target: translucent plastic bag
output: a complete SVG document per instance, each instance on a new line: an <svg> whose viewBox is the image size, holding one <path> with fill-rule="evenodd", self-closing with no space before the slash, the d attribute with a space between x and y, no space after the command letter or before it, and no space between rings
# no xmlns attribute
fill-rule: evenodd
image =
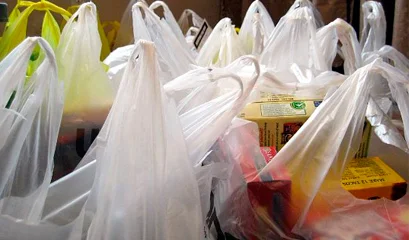
<svg viewBox="0 0 409 240"><path fill-rule="evenodd" d="M130 59L118 92L107 120L95 144L96 168L95 178L86 203L81 206L77 215L73 215L72 208L62 213L70 216L69 222L62 222L69 219L58 218L32 226L20 224L21 229L7 229L7 239L67 239L71 240L90 239L202 239L203 231L199 190L188 154L179 119L174 103L168 100L158 77L158 64L153 43L140 40ZM58 192L49 190L54 199L62 198L70 194L54 195ZM0 219L0 223L8 224L9 219ZM85 178L91 177L85 172ZM27 238L29 231L32 238ZM123 149L129 143L129 148ZM145 113L141 118L140 112Z"/></svg>
<svg viewBox="0 0 409 240"><path fill-rule="evenodd" d="M209 150L218 138L228 127L233 118L238 114L257 80L259 75L259 68L257 62L253 58L243 57L224 70L218 68L211 71L207 69L191 70L187 75L165 85L165 90L170 97L175 100L175 96L179 93L184 92L186 106L190 106L186 110L180 117L190 159L193 164L201 163ZM74 220L80 213L83 205L88 198L91 187L94 181L93 177L96 171L97 153L97 142L106 142L110 126L110 115L93 145L84 157L75 171L52 184L45 204L44 219L48 222L67 224ZM195 168L196 178L202 180L199 182L202 196L202 188L206 188L209 178L213 175L212 166L205 169ZM229 88L222 95L214 85L215 81L228 83ZM239 77L241 69L247 66L253 67L252 75ZM209 208L202 204L202 210L207 213ZM205 195L204 199L208 199L209 195ZM203 94L207 97L202 98ZM185 91L195 89L192 91Z"/></svg>
<svg viewBox="0 0 409 240"><path fill-rule="evenodd" d="M364 60L367 53L379 50L381 48L385 45L386 37L386 20L384 11L381 3L374 1L367 1L362 5L363 19L363 27L360 42L361 40L361 44Z"/></svg>
<svg viewBox="0 0 409 240"><path fill-rule="evenodd" d="M207 194L208 204L206 210L207 219L206 223L209 230L210 235L209 239L280 239L277 235L265 234L272 231L264 228L257 229L256 225L262 223L252 212L252 206L258 198L252 198L251 191L253 189L251 180L256 176L255 173L266 165L266 163L259 147L258 128L256 124L245 120L236 118L226 132L220 136L216 143L212 146L211 150L206 158L202 167L202 171L206 171L207 168L217 167L217 170L211 170L211 177ZM254 232L260 233L260 238L255 238ZM201 194L205 193L205 189L201 189Z"/></svg>
<svg viewBox="0 0 409 240"><path fill-rule="evenodd" d="M86 3L81 5L78 11L73 15L64 28L56 54L59 68L59 78L64 82L65 92L65 103L63 116L56 153L56 172L55 177L58 178L73 170L80 160L85 154L92 141L97 135L104 122L113 101L114 92L100 59L101 41L98 32L96 9L94 3Z"/></svg>
<svg viewBox="0 0 409 240"><path fill-rule="evenodd" d="M58 81L56 59L50 45L43 38L27 38L10 53L0 64L0 96L1 102L0 126L2 135L0 143L0 214L9 216L24 221L35 223L40 220L44 203L51 180L53 168L53 157L63 109L63 87ZM45 57L42 63L30 78L26 78L26 71L30 57L37 43L45 53Z"/></svg>
<svg viewBox="0 0 409 240"><path fill-rule="evenodd" d="M340 180L346 164L354 157L362 137L362 132L365 116L375 128L375 133L387 144L391 144L396 147L396 151L400 151L407 156L400 160L401 166L407 166L408 152L408 144L380 109L376 102L372 100L371 92L380 78L372 78L380 74L387 80L392 97L396 100L404 120L405 132L405 138L408 139L408 108L409 100L407 88L409 83L406 75L387 64L378 60L366 66L359 69L346 80L332 96L322 103L319 107L302 127L276 156L261 172L259 176L272 174L275 180L291 180L291 189L290 194L279 199L286 218L270 222L270 228L274 229L281 224L285 228L303 236L308 239L322 238L337 239L349 239L369 237L380 239L406 239L408 235L408 223L404 216L409 210L408 200L407 196L397 201L382 199L371 201L357 199L341 187ZM363 227L362 222L368 227Z"/></svg>
<svg viewBox="0 0 409 240"><path fill-rule="evenodd" d="M149 8L153 11L160 7L164 8L163 9L163 16L164 16L161 20L162 22L163 20L172 31L178 40L180 41L181 45L187 48L187 43L185 39L184 35L175 18L168 6L167 4L162 1L156 1L151 4Z"/></svg>
<svg viewBox="0 0 409 240"><path fill-rule="evenodd" d="M158 56L162 62L160 67L162 72L168 72L167 82L189 71L190 69L190 65L195 63L195 62L189 50L181 44L181 43L166 23L160 20L158 16L144 4L139 2L134 5L132 10L133 14L133 25L135 42L141 39L152 41L154 42L158 52Z"/></svg>
<svg viewBox="0 0 409 240"><path fill-rule="evenodd" d="M229 18L224 18L217 24L203 46L200 50L198 55L196 59L198 65L203 67L212 66L219 67L223 67L228 65L241 56L245 55L241 42L235 30L234 26Z"/></svg>
<svg viewBox="0 0 409 240"><path fill-rule="evenodd" d="M106 142L97 142L97 169L95 181L87 204L85 209L95 209L87 239L100 239L104 237L111 239L199 239L202 233L201 226L200 202L198 188L188 156L186 147L175 106L167 100L158 76L158 64L156 56L156 51L152 43L141 41L136 47L126 71L110 114L109 122L110 126ZM112 161L115 155L121 161ZM125 144L130 144L127 150L123 149ZM145 116L141 118L140 112Z"/></svg>
<svg viewBox="0 0 409 240"><path fill-rule="evenodd" d="M317 33L317 40L322 48L323 55L326 59L327 64L327 68L330 70L332 67L333 63L338 51L338 43L339 41L342 45L339 50L340 54L344 60L344 71L346 75L350 75L356 70L362 66L361 52L361 48L358 41L355 30L348 23L341 19L337 19L325 26L319 29Z"/></svg>
<svg viewBox="0 0 409 240"><path fill-rule="evenodd" d="M303 70L308 69L320 71L328 70L320 48L316 39L316 33L317 29L314 22L313 13L311 9L307 7L300 7L288 12L285 16L284 15L276 26L263 52L260 57L260 63L277 72L289 70L292 64L296 64Z"/></svg>
<svg viewBox="0 0 409 240"><path fill-rule="evenodd" d="M204 19L200 17L197 13L190 9L185 9L180 17L178 21L178 23L182 31L182 33L187 34L188 30L192 27L199 28L201 27L204 21ZM189 16L191 16L191 22L192 24L189 23Z"/></svg>
<svg viewBox="0 0 409 240"><path fill-rule="evenodd" d="M274 29L274 23L269 14L269 13L262 3L258 0L255 0L250 6L245 16L239 33L239 37L245 49L245 54L252 54L258 56L260 55L264 48L264 44L267 43L270 36Z"/></svg>
<svg viewBox="0 0 409 240"><path fill-rule="evenodd" d="M318 10L310 0L295 0L293 4L288 11L287 14L299 8L305 7L309 8L312 12L312 19L315 23L316 28L318 29L325 25L322 19L322 17L319 11Z"/></svg>

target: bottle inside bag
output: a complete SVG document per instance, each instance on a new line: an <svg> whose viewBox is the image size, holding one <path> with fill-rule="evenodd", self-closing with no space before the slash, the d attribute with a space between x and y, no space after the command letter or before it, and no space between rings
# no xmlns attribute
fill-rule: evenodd
<svg viewBox="0 0 409 240"><path fill-rule="evenodd" d="M7 3L0 3L0 37L1 39L1 35L2 36L6 26L7 21L8 23L8 18Z"/></svg>

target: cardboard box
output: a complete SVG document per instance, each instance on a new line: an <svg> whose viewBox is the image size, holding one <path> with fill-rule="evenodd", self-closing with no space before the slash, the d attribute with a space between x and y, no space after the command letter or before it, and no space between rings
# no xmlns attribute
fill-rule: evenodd
<svg viewBox="0 0 409 240"><path fill-rule="evenodd" d="M245 107L240 116L245 119L257 123L259 127L260 147L275 147L279 152L283 147L294 135L302 126L319 106L322 102L322 100L299 100L287 95L265 95L261 101L250 104ZM369 123L365 122L362 142L356 156L361 158L368 156L369 143L372 129Z"/></svg>
<svg viewBox="0 0 409 240"><path fill-rule="evenodd" d="M387 165L378 157L373 157L371 158L354 159L350 161L345 170L341 182L342 186L356 197L362 199L369 199L369 200L381 198L385 198L393 200L398 200L406 194L407 186L406 181Z"/></svg>

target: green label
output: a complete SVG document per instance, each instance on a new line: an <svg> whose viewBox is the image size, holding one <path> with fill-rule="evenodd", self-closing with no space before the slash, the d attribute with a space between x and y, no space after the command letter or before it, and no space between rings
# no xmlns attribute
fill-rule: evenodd
<svg viewBox="0 0 409 240"><path fill-rule="evenodd" d="M306 104L303 102L296 101L291 103L291 107L298 110L304 109L306 108Z"/></svg>

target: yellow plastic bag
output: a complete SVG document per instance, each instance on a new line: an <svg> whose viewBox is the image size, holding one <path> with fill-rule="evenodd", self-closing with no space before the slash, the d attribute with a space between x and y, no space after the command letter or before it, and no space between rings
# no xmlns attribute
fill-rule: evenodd
<svg viewBox="0 0 409 240"><path fill-rule="evenodd" d="M68 19L71 15L70 13L54 4L45 0L42 0L38 2L24 1L19 0L9 17L9 21L4 32L3 36L0 40L0 60L1 60L26 38L27 32L27 25L29 17L33 11L41 11L45 12L42 28L42 37L50 44L53 49L57 47L61 31L52 13L53 12L60 15L65 19ZM32 61L39 59L39 52L37 48L32 55ZM20 8L26 8L21 12ZM30 64L30 68L34 66ZM33 65L39 65L37 63ZM41 59L37 61L40 62Z"/></svg>

